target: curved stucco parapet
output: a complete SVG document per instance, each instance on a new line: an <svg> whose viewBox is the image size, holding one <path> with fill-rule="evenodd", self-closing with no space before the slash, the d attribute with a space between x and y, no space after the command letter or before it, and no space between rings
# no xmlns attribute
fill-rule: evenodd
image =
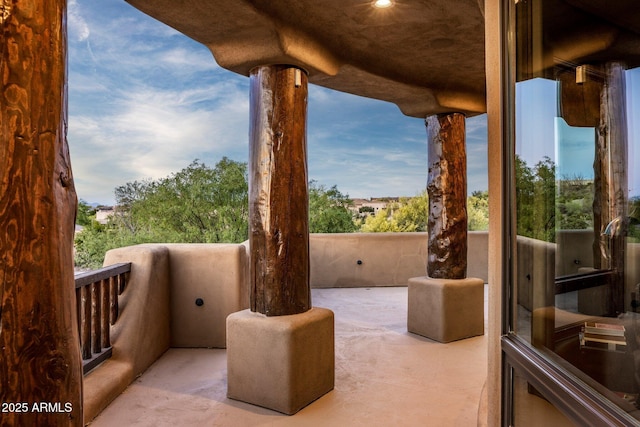
<svg viewBox="0 0 640 427"><path fill-rule="evenodd" d="M127 286L119 299L120 316L112 329L113 357L131 361L134 375L139 375L170 347L170 288L169 251L166 246L154 245L139 245L108 251L103 264L108 265L123 262L132 262L132 267Z"/></svg>
<svg viewBox="0 0 640 427"><path fill-rule="evenodd" d="M112 357L87 375L84 380L84 414L85 422L90 421L169 348L170 342L170 295L169 252L166 247L158 245L141 245L111 250L106 254L104 266L130 261L132 265L126 287L119 297L119 317L111 329Z"/></svg>

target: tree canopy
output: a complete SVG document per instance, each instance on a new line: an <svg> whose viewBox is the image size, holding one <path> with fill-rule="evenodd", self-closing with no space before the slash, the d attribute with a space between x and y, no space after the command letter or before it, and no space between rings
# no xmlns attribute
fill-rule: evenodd
<svg viewBox="0 0 640 427"><path fill-rule="evenodd" d="M115 213L106 225L99 224L95 221L76 236L76 266L94 268L101 266L104 255L109 249L142 243L197 243L242 242L248 238L248 192L246 163L234 161L224 157L213 169L196 160L180 171L162 179L129 182L115 189L116 203Z"/></svg>
<svg viewBox="0 0 640 427"><path fill-rule="evenodd" d="M208 243L217 242L240 242L248 239L248 193L246 164L234 161L225 157L212 169L197 160L182 170L158 181L135 181L116 188L117 214L113 220L122 227L147 241L162 242Z"/></svg>
<svg viewBox="0 0 640 427"><path fill-rule="evenodd" d="M548 156L530 168L525 161L516 155L515 169L517 201L516 207L517 223L517 234L551 242L555 242L556 198L556 167L554 163Z"/></svg>
<svg viewBox="0 0 640 427"><path fill-rule="evenodd" d="M488 230L489 222L488 209L488 191L474 191L467 199L467 205L468 227L469 231Z"/></svg>
<svg viewBox="0 0 640 427"><path fill-rule="evenodd" d="M100 224L95 219L96 209L83 200L78 203L77 223L85 228L76 237L76 265L87 268L99 267L106 251L113 248L143 243L179 242L190 243L242 242L248 238L248 194L247 165L224 157L212 169L197 159L180 171L160 179L129 182L115 189L117 205L115 212L107 224ZM593 226L592 202L593 198L593 182L579 177L556 180L556 165L547 156L533 166L516 156L517 226L518 235L554 242L556 229L586 229ZM427 231L428 199L426 191L416 196L388 202L387 207L374 214L372 207L354 213L352 200L335 186L327 187L312 180L309 184L309 228L311 233L379 232ZM476 192L467 198L468 230L486 230L488 226L488 191ZM633 231L640 236L639 226ZM640 205L635 199L633 205Z"/></svg>
<svg viewBox="0 0 640 427"><path fill-rule="evenodd" d="M311 233L340 233L353 232L357 230L357 226L354 222L354 216L349 208L352 204L352 200L338 190L336 184L328 189L323 185L319 185L316 181L312 180L309 184L309 229Z"/></svg>
<svg viewBox="0 0 640 427"><path fill-rule="evenodd" d="M83 227L91 225L92 221L95 217L96 209L91 206L85 201L81 199L78 203L77 207L76 216L76 224L83 226Z"/></svg>
<svg viewBox="0 0 640 427"><path fill-rule="evenodd" d="M114 248L144 243L238 243L248 239L248 184L246 163L234 161L224 157L212 169L197 159L180 171L161 179L129 182L115 189L116 205L115 213L105 225L95 222L94 212L85 201L79 204L78 217L85 229L76 235L76 265L85 268L97 268L101 266L106 252ZM358 230L349 207L353 202L334 186L327 188L311 180L309 188L310 217L309 222L310 232L321 233L352 232Z"/></svg>
<svg viewBox="0 0 640 427"><path fill-rule="evenodd" d="M426 231L428 219L428 199L426 190L414 198L402 198L397 202L389 203L386 208L378 211L376 215L367 216L361 227L361 231L366 232L407 232Z"/></svg>
<svg viewBox="0 0 640 427"><path fill-rule="evenodd" d="M197 159L180 171L160 179L129 182L115 189L117 206L114 214L106 225L95 221L96 209L81 199L78 205L77 223L85 228L76 237L76 266L88 268L100 267L106 251L113 248L143 243L191 243L242 242L248 238L248 194L247 165L224 157L212 169ZM586 229L593 226L592 202L593 198L593 182L578 177L556 180L556 165L547 156L533 166L516 156L517 234L551 242L555 241L556 228L567 229ZM312 180L309 184L309 228L311 233L380 232L398 232L427 231L428 199L426 191L414 197L390 200L385 208L374 214L374 208L364 207L354 213L352 200L334 185L329 188ZM486 230L488 226L488 191L477 191L467 198L468 230ZM640 226L635 225L634 232L640 237ZM632 200L632 206L640 206L639 200Z"/></svg>

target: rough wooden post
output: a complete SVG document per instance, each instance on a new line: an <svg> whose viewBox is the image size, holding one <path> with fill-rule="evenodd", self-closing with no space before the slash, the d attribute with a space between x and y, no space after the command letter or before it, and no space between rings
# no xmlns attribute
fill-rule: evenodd
<svg viewBox="0 0 640 427"><path fill-rule="evenodd" d="M250 78L250 149L249 164L251 275L251 310L270 316L276 316L303 313L311 308L309 277L308 187L306 143L307 76L302 70L291 66L272 65L258 67L252 70Z"/></svg>
<svg viewBox="0 0 640 427"><path fill-rule="evenodd" d="M466 277L467 259L466 164L465 133L465 117L461 112L431 116L426 119L428 138L428 182L427 187L429 202L428 227L428 249L427 272L428 277L443 279L462 279Z"/></svg>
<svg viewBox="0 0 640 427"><path fill-rule="evenodd" d="M82 425L82 367L79 347L72 254L76 197L71 171L66 136L67 121L66 88L66 0L14 0L2 3L0 22L2 37L0 44L0 251L0 402L2 406L0 426Z"/></svg>
<svg viewBox="0 0 640 427"><path fill-rule="evenodd" d="M249 177L250 209L249 215L250 243L251 309L233 313L227 317L227 397L292 415L334 388L335 371L334 316L330 310L311 306L309 278L308 188L306 144L306 120L307 76L302 70L286 65L259 66L250 72L251 95Z"/></svg>
<svg viewBox="0 0 640 427"><path fill-rule="evenodd" d="M427 277L410 278L408 285L407 331L441 342L448 342L484 334L484 282L480 278L466 278L467 256L466 168L465 129L465 115L458 113L433 115L426 119L428 139L428 181L427 188L429 201L428 234Z"/></svg>
<svg viewBox="0 0 640 427"><path fill-rule="evenodd" d="M624 312L624 276L625 264L624 259L628 209L627 144L626 92L625 83L625 66L620 63L609 63L603 66L605 79L600 98L600 123L596 131L596 145L594 163L594 200L593 204L594 220L594 267L599 268L613 268L616 272L607 299L609 303L608 312L612 315ZM603 254L603 246L606 248L608 259Z"/></svg>

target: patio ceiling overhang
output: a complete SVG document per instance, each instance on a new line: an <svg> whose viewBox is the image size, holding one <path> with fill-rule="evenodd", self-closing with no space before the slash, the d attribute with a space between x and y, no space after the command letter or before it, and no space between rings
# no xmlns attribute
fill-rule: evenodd
<svg viewBox="0 0 640 427"><path fill-rule="evenodd" d="M559 68L572 69L580 65L599 65L609 62L623 62L628 69L640 66L640 11L637 0L620 0L605 2L598 0L545 0L538 2L523 2L518 10L517 19L521 21L518 38L524 45L519 47L522 52L528 52L518 65L518 81L535 77L557 78L555 72Z"/></svg>
<svg viewBox="0 0 640 427"><path fill-rule="evenodd" d="M391 8L379 9L373 7L371 0L325 0L317 2L296 0L236 0L232 1L192 0L126 0L135 7L208 47L221 67L246 76L254 66L272 64L288 64L298 66L308 71L310 83L345 92L395 103L405 115L423 118L432 114L457 111L471 116L485 112L484 21L481 0L440 0L420 1L396 0Z"/></svg>
<svg viewBox="0 0 640 427"><path fill-rule="evenodd" d="M259 65L290 64L306 69L311 83L345 92L395 103L405 115L422 118L437 113L462 112L470 116L486 112L484 25L484 0L394 0L392 8L376 9L371 0L277 0L236 0L227 2L210 0L125 0L138 9L207 46L221 67L248 76L251 69ZM554 78L553 69L558 65L571 66L615 60L625 61L630 68L640 65L640 27L636 0L620 0L604 3L594 0L544 0L529 12L545 20L549 30L541 41L553 55L542 59L532 52L532 63L527 65L529 72L522 78L543 77ZM541 21L531 20L531 26Z"/></svg>

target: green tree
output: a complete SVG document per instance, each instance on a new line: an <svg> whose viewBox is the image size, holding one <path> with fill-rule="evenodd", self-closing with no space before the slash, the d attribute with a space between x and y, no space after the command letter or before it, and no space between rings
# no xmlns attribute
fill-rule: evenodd
<svg viewBox="0 0 640 427"><path fill-rule="evenodd" d="M415 197L409 198L402 198L397 202L389 203L386 208L381 210L375 215L369 215L361 226L360 231L365 232L418 232L427 231L428 221L428 196L426 191ZM477 191L467 198L468 230L488 230L488 191Z"/></svg>
<svg viewBox="0 0 640 427"><path fill-rule="evenodd" d="M361 231L366 232L407 232L426 231L428 219L428 199L426 191L415 197L409 198L402 198L397 202L389 203L385 209L381 209L376 215L369 215L361 227Z"/></svg>
<svg viewBox="0 0 640 427"><path fill-rule="evenodd" d="M556 168L555 164L550 158L545 156L542 161L539 161L534 168L535 175L534 188L534 207L533 211L535 232L534 237L543 240L550 242L555 242L555 238L556 226L555 222L556 206Z"/></svg>
<svg viewBox="0 0 640 427"><path fill-rule="evenodd" d="M135 235L128 233L123 233L111 223L106 225L93 221L91 225L85 228L75 236L75 263L76 267L87 269L96 269L102 267L104 257L107 251L111 249L142 243L142 241L135 239Z"/></svg>
<svg viewBox="0 0 640 427"><path fill-rule="evenodd" d="M199 243L212 242L240 242L248 238L248 190L246 174L246 164L230 160L225 157L212 169L197 160L182 170L158 181L130 183L116 189L118 213L115 218L126 228L152 241Z"/></svg>
<svg viewBox="0 0 640 427"><path fill-rule="evenodd" d="M76 236L76 266L94 268L100 266L108 249L142 243L176 242L193 243L242 242L248 238L248 191L246 171L246 164L224 158L212 169L197 160L184 169L165 178L153 181L133 181L115 189L117 205L116 213L104 227L98 224L86 228Z"/></svg>
<svg viewBox="0 0 640 427"><path fill-rule="evenodd" d="M78 203L76 215L76 224L83 226L83 227L90 226L95 219L96 209L92 207L85 201L81 199Z"/></svg>
<svg viewBox="0 0 640 427"><path fill-rule="evenodd" d="M489 221L488 210L488 191L474 191L467 199L468 230L474 231L483 230L488 230Z"/></svg>
<svg viewBox="0 0 640 427"><path fill-rule="evenodd" d="M144 243L191 243L242 242L248 238L248 191L246 163L236 162L225 157L212 169L197 160L182 170L162 179L129 182L115 189L117 206L115 214L105 226L94 221L76 236L76 265L85 268L96 268L101 266L106 251L114 248ZM357 228L353 221L353 215L349 208L352 202L334 186L327 188L312 181L310 185L310 232L352 232Z"/></svg>
<svg viewBox="0 0 640 427"><path fill-rule="evenodd" d="M359 213L364 214L368 214L376 212L374 211L376 210L372 207L370 206L363 206L358 209Z"/></svg>
<svg viewBox="0 0 640 427"><path fill-rule="evenodd" d="M532 168L523 160L517 156L515 165L517 202L516 206L517 224L517 234L551 242L555 241L556 186L555 172L556 166L550 158L545 157Z"/></svg>
<svg viewBox="0 0 640 427"><path fill-rule="evenodd" d="M401 230L399 226L393 217L394 208L398 208L396 203L389 203L386 208L380 210L374 215L368 215L365 220L360 229L361 232L400 232Z"/></svg>
<svg viewBox="0 0 640 427"><path fill-rule="evenodd" d="M593 195L594 189L592 180L586 180L581 177L577 176L572 178L565 178L558 181L558 193L556 201L556 225L559 230L568 230L589 229L593 228Z"/></svg>
<svg viewBox="0 0 640 427"><path fill-rule="evenodd" d="M632 197L629 201L628 231L629 243L636 243L640 242L640 197Z"/></svg>
<svg viewBox="0 0 640 427"><path fill-rule="evenodd" d="M354 215L350 208L352 205L352 200L340 192L335 185L327 189L325 186L317 184L313 179L309 184L309 229L311 233L341 233L354 232L357 228L354 222Z"/></svg>
<svg viewBox="0 0 640 427"><path fill-rule="evenodd" d="M427 231L428 223L428 198L426 190L417 196L410 198L401 198L397 210L393 213L393 217L401 231L406 232L420 232Z"/></svg>
<svg viewBox="0 0 640 427"><path fill-rule="evenodd" d="M522 236L533 237L534 232L533 217L534 189L534 176L533 172L527 165L525 161L518 156L515 157L515 183L517 196L516 201L517 234Z"/></svg>

